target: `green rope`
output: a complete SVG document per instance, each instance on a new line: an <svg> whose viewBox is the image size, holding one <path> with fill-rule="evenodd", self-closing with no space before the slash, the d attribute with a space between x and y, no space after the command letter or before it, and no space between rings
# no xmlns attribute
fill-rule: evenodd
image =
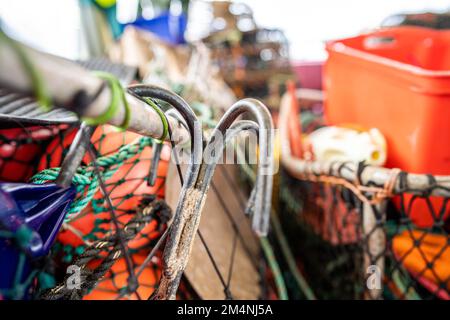
<svg viewBox="0 0 450 320"><path fill-rule="evenodd" d="M66 220L70 220L84 209L89 203L97 192L99 185L98 179L95 174L93 170L89 170L85 167L79 167L76 174L74 176L72 182L76 187L76 190L78 195L75 201L73 201L67 213ZM59 174L61 168L49 168L51 169L46 169L38 173L31 178L31 182L37 184L42 184L46 183L50 181L55 181ZM87 189L85 193L86 187Z"/></svg>
<svg viewBox="0 0 450 320"><path fill-rule="evenodd" d="M87 117L83 117L82 120L87 124L93 126L107 123L117 112L120 106L120 101L124 105L125 111L124 121L120 126L121 129L126 130L129 124L130 118L130 110L128 102L126 98L124 90L119 81L115 76L107 72L95 71L94 74L100 78L108 82L108 84L111 90L111 101L109 106L106 111L102 114L94 118Z"/></svg>
<svg viewBox="0 0 450 320"><path fill-rule="evenodd" d="M163 125L163 132L161 136L158 140L160 140L157 142L161 143L166 139L168 135L169 127L167 119L164 113L161 109L152 99L148 98L145 97L144 100L151 108L157 112Z"/></svg>
<svg viewBox="0 0 450 320"><path fill-rule="evenodd" d="M400 290L403 297L406 297L407 300L421 300L421 298L417 293L414 288L410 286L408 287L404 282L398 270L394 270L392 274L392 279L394 283L398 288Z"/></svg>
<svg viewBox="0 0 450 320"><path fill-rule="evenodd" d="M73 177L72 182L76 189L78 196L72 203L67 213L65 220L67 221L71 220L83 210L93 199L99 188L99 180L95 170L95 164L92 163L86 166L80 166ZM116 172L125 162L139 153L146 147L152 145L153 141L150 137L141 137L136 143L124 145L115 153L107 156L100 157L96 159L96 165L103 168L101 173L102 179L106 181L112 177ZM43 184L51 181L55 181L59 174L61 169L62 168L51 168L43 170L32 177L30 182L37 184Z"/></svg>
<svg viewBox="0 0 450 320"><path fill-rule="evenodd" d="M17 42L9 37L0 29L0 39L9 44L16 54L20 61L25 71L28 75L30 79L33 90L39 105L48 111L51 107L51 98L48 92L42 77L33 64L26 53L23 47Z"/></svg>
<svg viewBox="0 0 450 320"><path fill-rule="evenodd" d="M294 256L288 244L286 237L284 236L280 221L276 215L275 211L272 208L271 213L271 224L272 224L275 237L280 245L281 251L288 265L288 267L294 278L298 287L303 293L307 299L311 300L315 300L316 298L314 293L310 286L298 269L297 265L296 265ZM249 180L254 183L256 179L255 173L250 166L243 161L239 161L239 163L242 163L241 168ZM238 149L236 149L238 158L242 160L243 155L241 151ZM284 284L284 282L279 289L278 287L278 291L281 291ZM280 273L281 278L280 282L281 284L282 277ZM276 281L277 286L280 285Z"/></svg>
<svg viewBox="0 0 450 320"><path fill-rule="evenodd" d="M280 300L288 300L288 296L286 287L278 262L277 262L272 248L267 238L265 237L260 237L260 242L264 253L266 257L270 267L274 275L275 280L278 293Z"/></svg>

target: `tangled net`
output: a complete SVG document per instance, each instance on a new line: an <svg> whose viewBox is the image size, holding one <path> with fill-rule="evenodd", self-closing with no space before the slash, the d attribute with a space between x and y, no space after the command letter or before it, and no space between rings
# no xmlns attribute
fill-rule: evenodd
<svg viewBox="0 0 450 320"><path fill-rule="evenodd" d="M29 230L9 234L1 230L0 237L8 241L12 239L21 254L16 278L9 289L0 289L0 296L9 299L35 298L54 299L148 299L159 282L161 266L161 253L159 249L152 253L152 259L146 259L165 230L172 214L170 209L164 201L164 188L169 156L168 152L163 152L157 168L156 180L149 183L154 140L134 133L119 131L112 127L105 125L97 128L91 139L94 155L86 154L71 183L76 187L77 195L70 207L61 231L48 256L31 263L32 271L28 279L21 279L22 270L20 266L27 255L20 250L30 241ZM31 182L35 184L43 184L54 181L58 175L61 164L78 130L77 125L58 125L60 126L11 128L0 130L0 181ZM71 274L66 271L78 268L82 281L80 287L75 290L67 290ZM179 291L183 296L192 296L188 289ZM109 195L110 201L105 197L105 192ZM184 283L181 288L189 288ZM100 187L103 181L105 190Z"/></svg>
<svg viewBox="0 0 450 320"><path fill-rule="evenodd" d="M419 189L408 186L408 172L396 172L402 192L394 194L373 192L375 183L370 181L364 186L353 185L349 182L341 184L329 177L296 179L283 170L281 177L280 202L280 214L291 243L295 243L295 251L310 284L317 296L324 299L359 299L363 298L376 299L450 299L450 212L448 196L432 196L433 192L438 189L448 192L447 188L437 183L433 176L428 176L431 182L428 188Z"/></svg>

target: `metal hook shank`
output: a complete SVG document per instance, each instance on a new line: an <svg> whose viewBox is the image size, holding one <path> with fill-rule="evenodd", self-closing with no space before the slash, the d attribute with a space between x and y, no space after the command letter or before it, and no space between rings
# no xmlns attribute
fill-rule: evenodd
<svg viewBox="0 0 450 320"><path fill-rule="evenodd" d="M158 289L151 298L160 299L174 298L182 274L176 264L171 253L173 248L177 248L179 244L187 241L182 237L186 227L191 225L191 220L196 215L192 205L187 199L191 199L192 195L196 193L195 186L202 162L203 140L201 125L195 114L186 101L179 96L168 90L156 86L142 85L130 86L129 89L136 97L142 99L146 97L158 99L168 103L176 109L184 119L189 131L191 140L191 151L190 162L186 174L186 178L182 187L180 196L167 240L163 258L164 260L164 269L161 281ZM168 291L172 295L166 294Z"/></svg>
<svg viewBox="0 0 450 320"><path fill-rule="evenodd" d="M253 99L245 99L234 104L224 115L214 130L212 136L205 149L212 144L217 144L214 150L222 150L226 144L221 138L225 137L226 142L242 130L249 129L257 129L260 148L259 157L259 163L255 187L254 198L255 206L253 220L253 228L260 235L267 235L270 215L272 187L272 175L274 166L273 149L273 125L269 110L260 102ZM156 299L174 299L182 275L187 263L200 220L202 210L217 161L222 153L218 153L210 164L203 162L194 188L190 190L189 194L182 194L180 201L184 210L182 214L184 221L182 229L173 232L180 236L175 241L168 242L165 249L164 256L165 267L159 286L152 297ZM239 121L234 123L237 118L245 112L250 112L256 119L257 123L252 124L251 121ZM217 136L221 139L213 139Z"/></svg>
<svg viewBox="0 0 450 320"><path fill-rule="evenodd" d="M252 114L259 126L258 134L259 144L259 162L257 172L257 176L255 184L255 199L254 214L252 222L252 226L254 230L258 235L263 236L267 235L270 217L272 191L274 167L274 157L273 153L274 145L274 127L270 113L265 105L256 99L244 99L236 103L227 111L218 124L212 135L214 136L218 130L222 134L229 128L231 123L235 121L240 115L247 112Z"/></svg>

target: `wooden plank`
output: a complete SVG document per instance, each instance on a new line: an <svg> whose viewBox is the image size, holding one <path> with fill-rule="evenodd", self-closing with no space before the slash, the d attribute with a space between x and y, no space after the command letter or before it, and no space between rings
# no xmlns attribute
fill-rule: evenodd
<svg viewBox="0 0 450 320"><path fill-rule="evenodd" d="M246 201L246 197L237 186L235 166L228 165L217 168L212 182L219 191L220 195L216 193L213 187L210 188L205 204L199 228L225 282L228 280L235 233L233 226L226 211L221 204L222 199L234 220L243 238L237 238L235 255L229 289L234 299L257 299L261 296L260 277L257 269L258 257L260 252L258 242L250 227L249 219L245 217L237 196L239 192ZM203 244L197 235L194 243L189 262L185 271L185 276L202 299L225 299L224 287L218 276ZM169 167L166 188L166 200L172 209L176 207L180 190L180 184L175 166L171 163ZM231 186L224 173L224 169L234 181Z"/></svg>

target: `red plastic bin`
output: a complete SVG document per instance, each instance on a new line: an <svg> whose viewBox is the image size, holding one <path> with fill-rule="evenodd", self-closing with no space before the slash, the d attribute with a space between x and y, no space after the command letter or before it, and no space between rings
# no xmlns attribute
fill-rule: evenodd
<svg viewBox="0 0 450 320"><path fill-rule="evenodd" d="M387 167L397 167L410 172L438 174L450 174L450 31L441 31L417 27L400 27L381 30L351 38L327 43L328 58L324 67L325 109L325 117L328 124L338 125L343 124L357 124L367 128L374 127L380 129L387 139L388 149Z"/></svg>

